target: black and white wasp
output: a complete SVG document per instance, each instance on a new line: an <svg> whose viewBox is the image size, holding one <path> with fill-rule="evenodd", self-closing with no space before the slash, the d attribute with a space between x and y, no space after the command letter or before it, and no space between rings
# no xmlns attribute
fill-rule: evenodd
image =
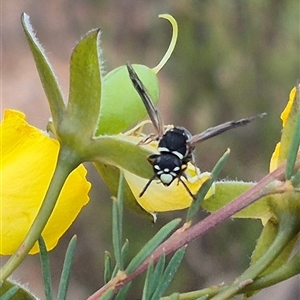
<svg viewBox="0 0 300 300"><path fill-rule="evenodd" d="M195 197L182 179L182 177L186 178L185 171L189 162L191 162L195 165L193 152L195 148L195 144L213 137L234 128L246 125L255 119L265 116L265 113L255 116L241 119L237 121L231 121L223 123L214 127L209 128L201 133L193 136L186 128L182 127L165 128L163 124L162 119L151 98L148 92L129 62L127 64L129 75L134 87L140 96L156 131L155 139L150 137L145 140L158 140L158 150L159 154L153 154L148 157L148 160L153 167L154 175L150 179L141 192L139 196L143 196L149 186L154 179L159 179L163 185L168 186L177 178L179 182L181 182L191 197L194 199Z"/></svg>

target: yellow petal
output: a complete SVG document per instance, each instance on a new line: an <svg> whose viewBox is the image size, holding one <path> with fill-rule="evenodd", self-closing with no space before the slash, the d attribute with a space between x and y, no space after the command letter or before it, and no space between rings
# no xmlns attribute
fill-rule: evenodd
<svg viewBox="0 0 300 300"><path fill-rule="evenodd" d="M275 148L271 158L270 165L270 173L274 170L286 159L289 147L291 141L291 137L290 135L291 127L293 130L293 124L289 123L292 125L286 127L283 131L281 137L281 142L278 143ZM291 91L289 96L289 100L287 104L280 117L282 121L282 125L283 129L285 127L290 116L292 116L292 112L294 101L296 94L297 90L295 86Z"/></svg>
<svg viewBox="0 0 300 300"><path fill-rule="evenodd" d="M296 93L296 87L294 87L291 91L289 96L289 100L285 108L281 114L280 119L281 117L282 123L282 127L286 126L285 125L292 108Z"/></svg>
<svg viewBox="0 0 300 300"><path fill-rule="evenodd" d="M40 207L52 176L56 163L59 147L59 143L29 124L25 120L25 115L19 112L9 110L5 112L4 119L0 127L1 141L1 202L0 209L1 225L0 254L5 255L12 254L20 244L28 231ZM48 250L54 249L59 239L70 226L82 208L89 200L87 193L90 188L90 184L85 180L86 172L84 167L80 166L70 175L64 187L53 212L42 234ZM29 253L33 254L39 251L37 243Z"/></svg>
<svg viewBox="0 0 300 300"><path fill-rule="evenodd" d="M138 176L124 170L124 176L132 191L137 201L142 208L148 212L152 213L179 210L187 208L191 205L192 199L182 184L176 180L169 186L165 186L158 180L154 180L150 185L142 197L138 196L149 180ZM194 195L198 191L203 183L210 178L210 173L202 173L200 176L196 174L195 167L190 163L187 170L189 179L187 180L183 179L190 190ZM215 192L212 187L206 196L207 199Z"/></svg>
<svg viewBox="0 0 300 300"><path fill-rule="evenodd" d="M269 172L271 172L275 170L278 166L278 162L280 151L281 144L279 141L276 146L273 153L271 158Z"/></svg>

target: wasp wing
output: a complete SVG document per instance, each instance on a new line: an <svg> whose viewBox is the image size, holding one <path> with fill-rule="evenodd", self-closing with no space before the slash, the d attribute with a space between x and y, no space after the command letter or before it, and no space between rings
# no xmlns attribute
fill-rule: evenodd
<svg viewBox="0 0 300 300"><path fill-rule="evenodd" d="M247 125L255 119L264 117L267 113L263 113L258 115L247 118L244 118L236 121L232 121L226 122L216 126L209 128L203 132L199 134L192 136L192 137L188 142L189 145L192 146L196 143L203 141L218 135L229 130L239 127Z"/></svg>
<svg viewBox="0 0 300 300"><path fill-rule="evenodd" d="M146 88L134 70L132 66L128 61L126 64L129 75L134 87L140 96L143 102L148 114L159 137L162 137L164 132L164 128L163 124L162 119L149 94Z"/></svg>

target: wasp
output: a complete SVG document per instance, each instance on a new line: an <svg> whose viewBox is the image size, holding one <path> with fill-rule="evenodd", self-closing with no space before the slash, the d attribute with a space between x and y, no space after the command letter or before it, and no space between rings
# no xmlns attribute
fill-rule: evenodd
<svg viewBox="0 0 300 300"><path fill-rule="evenodd" d="M186 178L185 171L189 162L192 162L196 168L194 156L195 144L211 138L231 129L247 125L255 119L257 118L261 118L267 114L264 113L235 121L226 122L208 129L196 135L192 135L186 128L177 126L172 128L166 128L163 123L160 114L154 104L147 90L129 62L127 62L127 69L132 83L142 100L151 121L155 129L156 133L140 143L146 143L147 140L158 140L158 154L153 154L147 157L150 164L152 165L154 174L149 180L141 192L139 196L142 197L150 185L153 180L158 179L164 185L169 187L176 178L183 185L191 197L195 200L195 197L190 190L182 178Z"/></svg>

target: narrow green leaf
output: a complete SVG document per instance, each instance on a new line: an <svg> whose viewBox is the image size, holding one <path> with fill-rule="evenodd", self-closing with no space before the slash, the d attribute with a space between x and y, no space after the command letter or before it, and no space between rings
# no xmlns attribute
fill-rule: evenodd
<svg viewBox="0 0 300 300"><path fill-rule="evenodd" d="M47 300L52 300L53 298L52 283L51 276L49 259L48 254L44 240L41 235L38 240L40 251L40 256L42 271L45 296Z"/></svg>
<svg viewBox="0 0 300 300"><path fill-rule="evenodd" d="M118 213L118 227L120 244L122 243L122 239L123 227L122 229L123 221L123 211L124 193L124 189L125 181L123 172L120 172L119 180L119 184L117 197Z"/></svg>
<svg viewBox="0 0 300 300"><path fill-rule="evenodd" d="M65 110L65 106L63 96L61 91L55 74L46 56L43 48L35 36L34 31L30 23L29 16L24 12L21 17L21 22L28 42L35 61L38 72L45 92L50 106L53 122L56 129L58 123L62 120L63 114Z"/></svg>
<svg viewBox="0 0 300 300"><path fill-rule="evenodd" d="M112 274L112 265L111 256L109 252L105 251L104 266L104 281L105 285L111 278Z"/></svg>
<svg viewBox="0 0 300 300"><path fill-rule="evenodd" d="M151 261L148 266L148 267L145 280L144 287L143 286L142 300L148 300L150 299L151 291L151 286L153 275L154 264L153 261Z"/></svg>
<svg viewBox="0 0 300 300"><path fill-rule="evenodd" d="M166 257L164 253L160 256L160 257L155 267L151 280L151 284L149 288L150 292L150 296L152 297L158 285L161 280L162 275L165 267L165 263Z"/></svg>
<svg viewBox="0 0 300 300"><path fill-rule="evenodd" d="M132 260L127 267L125 271L126 274L130 274L152 253L167 236L178 226L181 221L180 219L174 219L159 230L157 234L149 241L148 241L135 257Z"/></svg>
<svg viewBox="0 0 300 300"><path fill-rule="evenodd" d="M299 150L300 140L300 109L297 114L296 122L295 124L294 131L290 145L289 152L288 150L287 162L285 172L285 178L288 180L290 180L292 176L294 171L294 167L297 156Z"/></svg>
<svg viewBox="0 0 300 300"><path fill-rule="evenodd" d="M124 264L123 265L123 260L121 248L122 238L122 230L123 214L123 210L124 188L124 176L122 172L120 173L119 184L117 200L113 199L113 224L112 228L113 232L112 231L113 237L113 245L114 253L117 265L119 270L123 270Z"/></svg>
<svg viewBox="0 0 300 300"><path fill-rule="evenodd" d="M78 43L72 53L70 65L70 82L69 99L67 108L68 114L72 120L72 124L78 132L83 132L86 136L89 132L91 138L95 131L100 112L101 92L101 60L100 56L101 52L100 43L100 30L92 30Z"/></svg>
<svg viewBox="0 0 300 300"><path fill-rule="evenodd" d="M129 240L128 242L127 238L121 250L121 254L123 261L124 263L127 257L129 245ZM111 279L115 277L118 271L119 271L118 264L116 264L114 269L112 273Z"/></svg>
<svg viewBox="0 0 300 300"><path fill-rule="evenodd" d="M71 268L74 258L75 251L77 240L77 235L73 236L68 246L66 253L62 272L60 280L57 299L60 300L65 300L67 296L67 292L69 284L70 278Z"/></svg>
<svg viewBox="0 0 300 300"><path fill-rule="evenodd" d="M187 213L187 217L186 221L188 222L192 220L199 210L205 196L209 190L212 185L219 175L229 156L230 152L229 148L222 156L217 163L213 169L211 173L212 175L211 179L208 179L201 187L197 194L197 197L195 201L193 201Z"/></svg>
<svg viewBox="0 0 300 300"><path fill-rule="evenodd" d="M129 282L128 284L121 288L119 292L117 294L114 300L123 300L127 299L127 295L131 287L132 283L133 282Z"/></svg>
<svg viewBox="0 0 300 300"><path fill-rule="evenodd" d="M4 294L0 296L0 300L8 300L12 298L17 292L19 290L19 286L14 286L12 287Z"/></svg>
<svg viewBox="0 0 300 300"><path fill-rule="evenodd" d="M300 171L298 171L293 177L291 182L292 182L293 187L296 187L300 182Z"/></svg>
<svg viewBox="0 0 300 300"><path fill-rule="evenodd" d="M169 285L173 278L184 256L186 249L185 247L181 248L182 249L177 250L173 256L164 272L162 277L155 291L155 292L151 298L151 300L155 300L160 298L163 294Z"/></svg>
<svg viewBox="0 0 300 300"><path fill-rule="evenodd" d="M115 199L113 199L112 220L112 235L113 249L116 262L116 265L119 271L122 267L122 264L121 249L119 232L118 215L118 207L117 200Z"/></svg>
<svg viewBox="0 0 300 300"><path fill-rule="evenodd" d="M112 288L108 289L98 300L109 300L113 298L114 294L114 289Z"/></svg>

